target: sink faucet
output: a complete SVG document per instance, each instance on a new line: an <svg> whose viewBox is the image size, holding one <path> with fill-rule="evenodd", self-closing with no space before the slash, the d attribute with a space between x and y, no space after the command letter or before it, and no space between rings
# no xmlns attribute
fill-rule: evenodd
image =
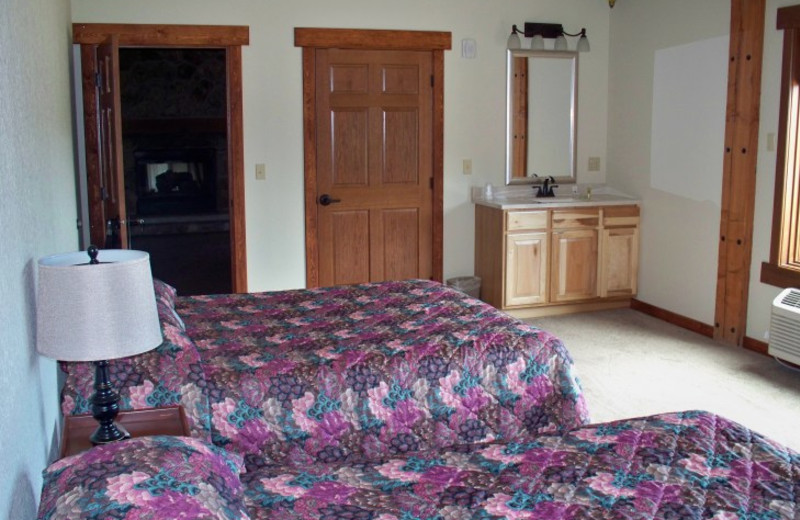
<svg viewBox="0 0 800 520"><path fill-rule="evenodd" d="M555 194L553 190L554 187L558 187L553 176L549 176L544 178L542 185L538 186L533 187L538 189L536 197L555 197Z"/></svg>

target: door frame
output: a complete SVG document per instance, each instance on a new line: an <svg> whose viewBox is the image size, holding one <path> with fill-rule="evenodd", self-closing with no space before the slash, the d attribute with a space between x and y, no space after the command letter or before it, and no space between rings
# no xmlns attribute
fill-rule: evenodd
<svg viewBox="0 0 800 520"><path fill-rule="evenodd" d="M226 67L228 172L231 249L231 276L233 292L247 292L247 286L243 138L242 63L241 45L249 45L249 26L215 26L132 24L98 24L76 23L73 27L73 43L80 45L85 147L87 178L99 180L101 175L97 108L95 52L97 46L113 35L118 36L120 47L138 47L221 48L226 51ZM102 243L105 235L105 219L103 213L103 201L100 192L87 193L90 219L90 236L93 243Z"/></svg>
<svg viewBox="0 0 800 520"><path fill-rule="evenodd" d="M302 47L304 150L304 183L306 287L315 287L319 285L319 247L317 233L316 168L317 162L316 115L316 88L315 49L334 48L357 50L386 50L429 51L432 55L433 100L432 105L432 164L432 279L442 281L443 275L443 194L444 162L443 152L444 132L444 50L451 50L451 32L377 30L314 28L294 28L295 46Z"/></svg>

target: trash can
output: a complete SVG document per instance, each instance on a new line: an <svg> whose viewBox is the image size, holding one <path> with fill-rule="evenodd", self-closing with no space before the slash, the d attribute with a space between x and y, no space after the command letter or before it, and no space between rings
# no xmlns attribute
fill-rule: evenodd
<svg viewBox="0 0 800 520"><path fill-rule="evenodd" d="M472 297L476 298L480 298L481 278L476 276L463 276L452 278L446 280L447 285L451 286L456 289L461 291Z"/></svg>

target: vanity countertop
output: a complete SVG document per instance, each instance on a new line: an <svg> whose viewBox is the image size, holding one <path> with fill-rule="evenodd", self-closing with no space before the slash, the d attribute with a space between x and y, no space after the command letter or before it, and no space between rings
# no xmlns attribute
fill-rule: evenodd
<svg viewBox="0 0 800 520"><path fill-rule="evenodd" d="M530 186L523 187L507 187L495 188L491 197L487 198L483 188L473 188L472 197L473 203L504 210L513 209L541 209L575 207L625 205L639 204L641 200L637 199L606 186L592 187L591 195L587 196L587 191L585 187L579 188L579 194L561 194L557 193L555 197L549 197L537 198Z"/></svg>

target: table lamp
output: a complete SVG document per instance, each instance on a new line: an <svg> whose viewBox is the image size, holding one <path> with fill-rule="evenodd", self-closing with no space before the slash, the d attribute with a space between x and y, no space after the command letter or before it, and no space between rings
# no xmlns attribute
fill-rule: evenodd
<svg viewBox="0 0 800 520"><path fill-rule="evenodd" d="M99 250L91 245L87 252L76 252L48 256L38 260L38 276L36 346L38 352L44 356L63 361L93 361L95 365L95 392L91 398L92 415L100 424L91 437L92 444L104 444L130 437L128 432L114 422L119 410L119 396L109 380L108 360L135 355L154 349L163 342L159 323L148 253L134 250Z"/></svg>

